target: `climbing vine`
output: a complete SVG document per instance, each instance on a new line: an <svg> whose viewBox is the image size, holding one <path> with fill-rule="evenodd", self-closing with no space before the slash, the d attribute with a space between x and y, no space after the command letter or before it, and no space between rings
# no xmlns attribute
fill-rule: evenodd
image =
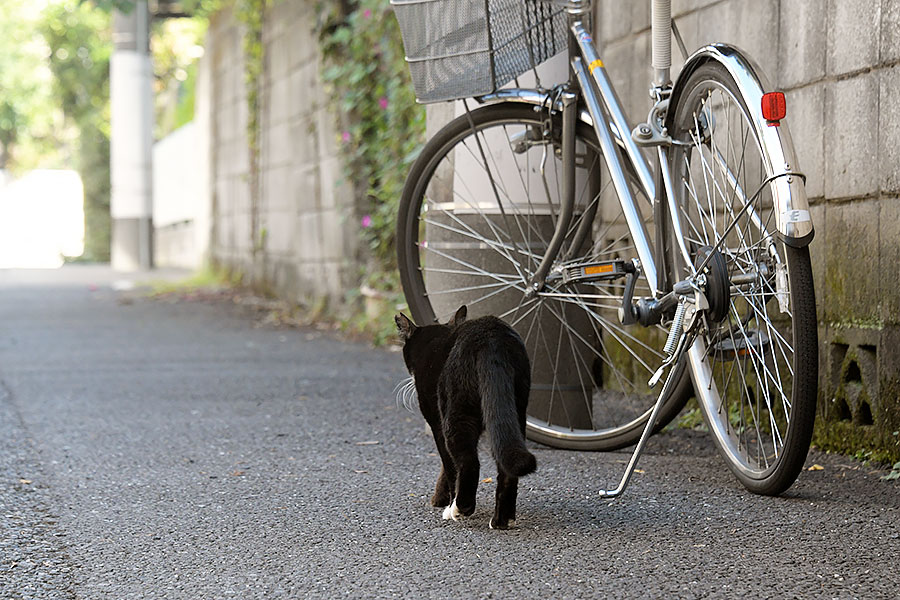
<svg viewBox="0 0 900 600"><path fill-rule="evenodd" d="M246 131L250 162L250 173L251 243L254 253L263 249L265 242L265 229L260 226L260 122L261 108L260 103L262 79L264 64L264 49L262 39L266 10L274 0L235 0L234 15L237 21L245 26L243 38L244 80L248 113Z"/></svg>
<svg viewBox="0 0 900 600"><path fill-rule="evenodd" d="M345 165L345 178L358 186L357 217L369 261L374 263L367 272L377 274L369 280L383 280L383 274L396 270L394 233L398 205L405 177L423 142L425 126L425 108L416 104L398 26L389 4L383 0L344 0L343 2L323 1L318 2L318 35L325 66L322 74L330 95L338 100L332 105L340 133L340 145Z"/></svg>

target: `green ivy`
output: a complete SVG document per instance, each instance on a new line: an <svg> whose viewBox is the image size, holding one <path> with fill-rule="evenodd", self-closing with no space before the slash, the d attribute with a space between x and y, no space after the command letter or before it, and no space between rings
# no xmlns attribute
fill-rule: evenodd
<svg viewBox="0 0 900 600"><path fill-rule="evenodd" d="M361 198L357 205L361 234L376 269L389 272L396 270L395 231L398 205L404 181L411 164L421 149L425 131L425 111L421 105L416 104L398 25L389 4L382 0L352 0L343 2L318 2L318 34L325 65L322 75L329 94L338 100L333 106L340 133L340 145L345 165L345 178L356 185ZM381 281L382 277L369 278Z"/></svg>
<svg viewBox="0 0 900 600"><path fill-rule="evenodd" d="M265 236L261 230L260 221L260 188L259 184L260 168L260 121L261 111L260 102L263 68L264 70L264 49L262 38L266 11L274 0L234 0L234 16L245 28L243 39L244 77L248 110L248 119L246 130L250 162L251 243L254 253L263 249L265 244Z"/></svg>

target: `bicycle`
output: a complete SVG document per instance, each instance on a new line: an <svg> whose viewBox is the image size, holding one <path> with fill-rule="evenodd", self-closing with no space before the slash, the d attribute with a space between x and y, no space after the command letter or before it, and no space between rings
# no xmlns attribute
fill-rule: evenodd
<svg viewBox="0 0 900 600"><path fill-rule="evenodd" d="M493 313L513 324L525 340L534 363L527 432L532 440L563 448L609 450L637 444L618 488L600 493L613 498L624 491L648 437L673 420L693 393L721 456L750 492L776 496L794 483L808 452L816 407L818 356L815 302L808 246L814 234L805 188L788 131L784 95L772 90L751 59L732 46L714 43L688 55L671 15L670 0L652 0L652 106L646 122L631 128L591 38L591 0L488 0L481 2L394 0L417 96L423 102L477 98L477 109L464 100L458 115L431 138L412 167L402 195L397 228L398 261L404 292L416 323L443 321L465 302L472 313ZM537 65L565 49L568 80L550 88L542 88ZM674 82L670 76L673 35L686 61ZM535 86L519 87L519 76L533 76ZM661 392L653 391L666 373Z"/></svg>

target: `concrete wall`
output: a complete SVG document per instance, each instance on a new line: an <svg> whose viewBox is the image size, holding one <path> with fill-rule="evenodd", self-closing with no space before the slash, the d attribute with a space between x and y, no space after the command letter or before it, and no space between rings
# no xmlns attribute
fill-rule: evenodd
<svg viewBox="0 0 900 600"><path fill-rule="evenodd" d="M253 194L247 133L248 112L242 49L243 32L227 10L216 15L212 20L206 46L211 72L211 122L213 223L210 253L212 261L243 273L252 281L273 290L284 298L303 303L341 297L355 271L356 232L351 188L341 183L342 169L337 150L338 135L327 107L330 100L319 79L320 58L314 33L314 4L310 1L277 2L268 14L264 30L265 62L261 98L260 170L256 190Z"/></svg>
<svg viewBox="0 0 900 600"><path fill-rule="evenodd" d="M900 103L892 97L900 88L900 0L673 0L673 13L689 52L710 41L732 42L755 58L776 89L783 90L787 97L787 117L811 199L816 237L811 247L820 327L821 414L840 424L838 436L878 438L897 452L897 431L900 427L900 293L900 151L896 142L900 134ZM632 120L644 118L649 108L649 1L599 0L597 41L602 56ZM674 50L678 68L682 63L679 51Z"/></svg>
<svg viewBox="0 0 900 600"><path fill-rule="evenodd" d="M153 150L153 209L152 218L154 230L153 251L155 265L161 267L179 267L198 270L209 258L212 202L211 191L211 94L212 70L210 66L210 57L207 52L200 60L195 98L194 120L155 144Z"/></svg>
<svg viewBox="0 0 900 600"><path fill-rule="evenodd" d="M807 181L817 235L811 247L820 322L822 414L833 421L844 438L876 439L900 453L896 431L900 429L900 295L896 291L900 275L900 150L894 140L900 136L900 104L891 97L900 84L900 0L673 0L673 13L689 51L713 41L733 42L754 58L775 87L788 95L788 122ZM207 45L211 75L212 204L213 212L211 258L272 286L283 296L300 301L339 297L354 274L356 237L352 190L342 184L332 117L325 108L329 100L319 80L319 57L312 32L312 2L293 0L275 4L265 26L266 65L262 104L261 168L257 194L252 194L246 131L247 115L240 30L226 11L214 17ZM649 0L597 0L595 40L632 122L644 118L649 108ZM453 113L448 106L430 111L429 126ZM674 75L683 62L676 48Z"/></svg>
<svg viewBox="0 0 900 600"><path fill-rule="evenodd" d="M204 186L209 166L202 151L208 144L201 137L197 122L191 122L156 143L153 149L153 187L154 265L161 267L179 267L195 269L201 266L207 246L198 237L203 228L201 211L209 204L208 186Z"/></svg>

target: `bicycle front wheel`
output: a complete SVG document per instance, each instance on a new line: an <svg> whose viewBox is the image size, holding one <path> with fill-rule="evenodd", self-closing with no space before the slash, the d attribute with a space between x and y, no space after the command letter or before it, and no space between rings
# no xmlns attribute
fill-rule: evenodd
<svg viewBox="0 0 900 600"><path fill-rule="evenodd" d="M621 211L604 208L603 162L593 129L580 123L576 132L576 184L575 215L543 289L536 296L525 295L559 220L562 177L559 118L529 105L506 103L479 108L448 123L427 145L411 170L402 196L397 233L398 259L402 283L412 313L417 323L445 322L462 303L469 306L469 315L494 314L510 323L522 336L532 361L532 386L527 423L528 437L552 446L579 449L608 450L636 443L656 398L646 383L661 361L664 330L622 325L617 314L625 287L625 274L620 268L635 255ZM690 380L685 375L675 392L666 400L658 428L676 416L690 393ZM646 284L638 283L636 295L649 294Z"/></svg>
<svg viewBox="0 0 900 600"><path fill-rule="evenodd" d="M675 106L670 107L669 130L675 143L670 153L674 197L689 258L677 257L674 280L685 279L710 248L718 248L725 262L717 277L727 278L730 293L720 308L721 321L707 323L689 354L698 401L721 455L744 486L755 494L776 495L788 488L798 476L807 455L813 428L817 391L817 334L815 300L808 248L787 247L777 236L772 189L766 168L764 142L757 134L746 102L728 71L719 63L707 63L690 75Z"/></svg>

